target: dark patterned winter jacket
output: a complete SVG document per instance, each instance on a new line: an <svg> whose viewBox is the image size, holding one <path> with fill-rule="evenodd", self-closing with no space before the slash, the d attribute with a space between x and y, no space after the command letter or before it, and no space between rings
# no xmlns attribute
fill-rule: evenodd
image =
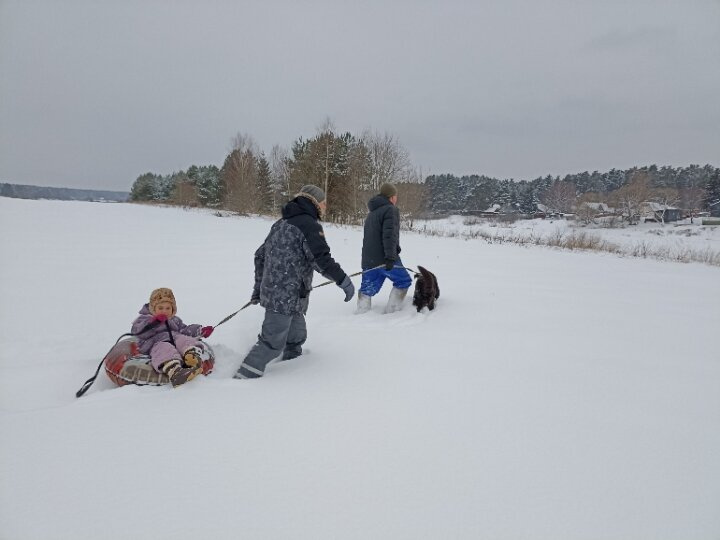
<svg viewBox="0 0 720 540"><path fill-rule="evenodd" d="M340 266L332 257L322 227L318 221L318 210L310 199L300 196L287 203L282 210L282 218L272 225L269 235L255 253L255 284L252 297L259 299L262 306L273 311L287 315L299 313L306 313L311 289L314 269L339 285L347 275Z"/></svg>
<svg viewBox="0 0 720 540"><path fill-rule="evenodd" d="M173 316L165 323L154 322L152 314L149 309L149 305L145 304L139 311L139 315L132 324L131 332L138 337L138 346L141 353L148 354L154 345L159 342L170 342L170 335L168 331L168 326L173 333L179 333L193 337L200 337L201 325L197 324L186 325L179 317Z"/></svg>
<svg viewBox="0 0 720 540"><path fill-rule="evenodd" d="M369 200L368 207L370 211L365 221L361 265L364 270L383 264L386 259L396 261L400 255L399 234L400 220L398 208L390 202L388 198L382 195L377 195Z"/></svg>

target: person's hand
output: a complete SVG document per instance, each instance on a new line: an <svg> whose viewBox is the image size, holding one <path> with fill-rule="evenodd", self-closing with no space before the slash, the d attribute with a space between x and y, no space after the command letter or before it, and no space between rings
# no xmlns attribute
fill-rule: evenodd
<svg viewBox="0 0 720 540"><path fill-rule="evenodd" d="M260 303L260 298L259 294L252 293L254 294L251 296L250 303L252 305L256 305Z"/></svg>
<svg viewBox="0 0 720 540"><path fill-rule="evenodd" d="M162 323L162 322L166 322L168 319L168 317L164 314L161 313L159 314L154 315L153 320L154 321Z"/></svg>
<svg viewBox="0 0 720 540"><path fill-rule="evenodd" d="M354 296L355 292L355 288L350 278L346 275L343 281L338 285L345 293L345 297L344 301L349 302Z"/></svg>
<svg viewBox="0 0 720 540"><path fill-rule="evenodd" d="M392 259L385 259L384 263L385 265L385 270L387 271L391 271L394 267L395 261Z"/></svg>
<svg viewBox="0 0 720 540"><path fill-rule="evenodd" d="M214 327L210 326L205 326L201 328L200 334L203 338L207 338L213 333Z"/></svg>

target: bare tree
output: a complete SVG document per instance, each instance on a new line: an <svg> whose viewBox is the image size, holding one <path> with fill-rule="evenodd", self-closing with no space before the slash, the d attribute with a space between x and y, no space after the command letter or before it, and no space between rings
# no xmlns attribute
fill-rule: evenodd
<svg viewBox="0 0 720 540"><path fill-rule="evenodd" d="M289 162L289 153L287 149L275 144L272 149L270 155L271 180L273 187L273 199L272 203L273 211L277 212L284 201L288 200L291 195Z"/></svg>
<svg viewBox="0 0 720 540"><path fill-rule="evenodd" d="M411 230L413 226L413 220L419 217L422 213L424 209L426 193L426 188L424 184L417 182L404 182L396 185L398 192L398 207L403 217L403 221Z"/></svg>
<svg viewBox="0 0 720 540"><path fill-rule="evenodd" d="M593 191L580 196L577 202L576 216L578 220L585 224L595 223L595 218L601 213L596 203L599 203L599 195Z"/></svg>
<svg viewBox="0 0 720 540"><path fill-rule="evenodd" d="M557 211L567 213L571 211L577 199L576 189L572 183L563 181L554 181L541 197L540 201L552 211Z"/></svg>
<svg viewBox="0 0 720 540"><path fill-rule="evenodd" d="M688 187L680 190L679 194L681 202L680 203L684 210L690 213L691 223L694 223L694 218L701 208L702 208L705 196L705 192L702 188L696 187Z"/></svg>
<svg viewBox="0 0 720 540"><path fill-rule="evenodd" d="M225 206L232 210L240 212L252 212L257 210L259 197L257 191L257 146L252 137L246 134L237 133L231 140L232 148L230 153L227 157L221 171L221 176L225 189Z"/></svg>
<svg viewBox="0 0 720 540"><path fill-rule="evenodd" d="M254 154L258 154L258 148L256 143L252 136L246 133L241 133L239 132L231 138L231 144L230 151L238 150L242 153L248 151Z"/></svg>
<svg viewBox="0 0 720 540"><path fill-rule="evenodd" d="M376 190L385 182L397 183L410 181L414 171L413 171L408 152L392 134L386 133L382 134L378 133L365 132L362 137L369 150L371 171L369 189Z"/></svg>
<svg viewBox="0 0 720 540"><path fill-rule="evenodd" d="M370 180L370 155L369 150L363 140L355 140L350 146L348 153L348 161L347 174L350 192L347 211L349 215L347 220L352 223L361 223L364 218L367 208L366 206L369 192L367 188Z"/></svg>
<svg viewBox="0 0 720 540"><path fill-rule="evenodd" d="M178 181L173 191L172 202L185 207L193 207L198 206L198 199L197 188L188 180Z"/></svg>
<svg viewBox="0 0 720 540"><path fill-rule="evenodd" d="M678 190L673 188L658 188L650 190L649 199L650 200L659 204L660 209L654 213L660 218L660 222L664 225L667 210L671 207L678 205L680 202L680 198Z"/></svg>
<svg viewBox="0 0 720 540"><path fill-rule="evenodd" d="M317 139L321 145L321 153L323 180L323 186L326 198L326 205L329 209L330 204L329 199L329 195L330 177L332 173L335 160L335 126L330 118L328 116L318 129L318 134Z"/></svg>
<svg viewBox="0 0 720 540"><path fill-rule="evenodd" d="M612 193L613 200L613 204L621 210L623 218L627 220L629 224L636 224L639 218L640 204L648 200L650 193L650 181L648 173L644 171L635 171L629 183Z"/></svg>

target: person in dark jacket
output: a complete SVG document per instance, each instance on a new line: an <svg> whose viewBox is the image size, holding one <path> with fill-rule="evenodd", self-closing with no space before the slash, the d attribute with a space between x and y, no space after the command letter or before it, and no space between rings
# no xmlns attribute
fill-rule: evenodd
<svg viewBox="0 0 720 540"><path fill-rule="evenodd" d="M255 283L251 298L252 304L259 304L265 308L265 317L257 342L246 356L233 378L240 379L257 378L263 376L268 363L280 355L282 360L292 359L302 354L302 348L307 336L305 317L308 306L314 271L318 271L327 279L334 281L345 293L345 303L354 297L355 289L349 277L332 257L321 226L318 221L325 210L325 195L322 189L313 185L302 186L297 196L282 208L282 218L272 225L269 235L255 253Z"/></svg>
<svg viewBox="0 0 720 540"><path fill-rule="evenodd" d="M399 211L396 205L398 197L397 190L394 185L386 183L381 186L379 194L370 199L368 203L369 213L365 221L362 254L363 277L358 296L358 314L371 310L371 297L378 293L387 277L393 284L385 311L389 313L402 309L402 303L412 282L410 275L404 268L400 259L399 231L400 225Z"/></svg>

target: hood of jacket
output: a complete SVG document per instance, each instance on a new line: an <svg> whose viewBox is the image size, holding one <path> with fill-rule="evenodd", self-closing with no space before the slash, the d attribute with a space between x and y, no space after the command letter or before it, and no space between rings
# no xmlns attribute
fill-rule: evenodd
<svg viewBox="0 0 720 540"><path fill-rule="evenodd" d="M388 198L382 195L377 195L373 197L368 201L368 208L371 212L377 209L387 205L392 205Z"/></svg>
<svg viewBox="0 0 720 540"><path fill-rule="evenodd" d="M303 214L307 214L317 220L320 218L318 209L312 201L305 197L300 196L293 199L286 204L282 209L282 215L283 219L287 219L293 217Z"/></svg>

